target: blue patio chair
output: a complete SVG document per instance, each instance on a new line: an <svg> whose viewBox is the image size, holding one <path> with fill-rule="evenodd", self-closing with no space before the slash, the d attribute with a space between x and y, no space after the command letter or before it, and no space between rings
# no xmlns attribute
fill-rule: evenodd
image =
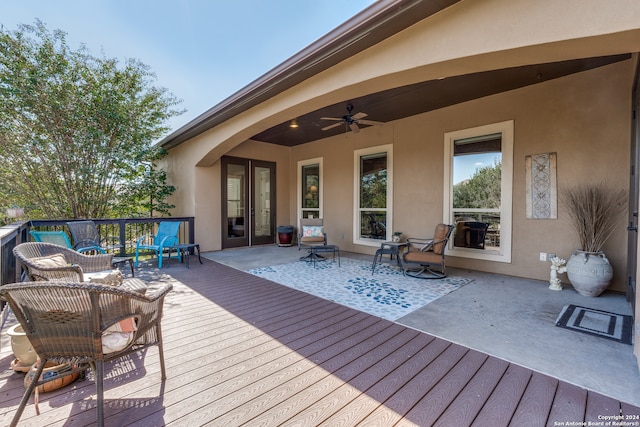
<svg viewBox="0 0 640 427"><path fill-rule="evenodd" d="M42 231L30 230L29 232L35 242L43 242L55 244L68 248L72 248L69 238L65 232L61 231Z"/></svg>
<svg viewBox="0 0 640 427"><path fill-rule="evenodd" d="M180 225L180 222L174 221L163 221L159 223L157 232L155 236L143 236L138 239L136 243L136 247L135 266L138 267L139 250L153 250L158 260L158 268L162 268L163 253L166 249L170 254L173 246L179 244L178 233ZM180 262L182 262L182 256L181 251L176 250ZM145 239L149 239L151 242L144 243Z"/></svg>

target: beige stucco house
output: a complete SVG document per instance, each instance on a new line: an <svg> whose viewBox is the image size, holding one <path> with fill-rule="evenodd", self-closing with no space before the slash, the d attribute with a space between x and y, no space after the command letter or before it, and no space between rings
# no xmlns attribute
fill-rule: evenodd
<svg viewBox="0 0 640 427"><path fill-rule="evenodd" d="M177 207L175 214L195 217L197 239L203 251L275 242L277 225L298 225L300 217L322 217L329 241L347 251L371 254L397 230L408 236L429 236L438 222L452 223L465 217L490 224L482 247L451 244L446 265L548 281L549 263L540 261L540 253L553 253L567 259L579 244L561 201L563 189L578 183L605 181L614 188L629 189L630 207L620 213L620 223L604 249L615 271L610 289L627 293L632 303L638 300L635 291L637 255L637 216L638 74L640 43L640 3L636 0L544 0L534 3L523 0L381 0L161 141L169 153L162 164L176 190L172 201ZM484 154L501 166L500 206L456 207L451 189L478 166L465 164L463 156ZM386 175L384 199L365 203L366 179L383 171ZM636 356L640 353L636 334Z"/></svg>

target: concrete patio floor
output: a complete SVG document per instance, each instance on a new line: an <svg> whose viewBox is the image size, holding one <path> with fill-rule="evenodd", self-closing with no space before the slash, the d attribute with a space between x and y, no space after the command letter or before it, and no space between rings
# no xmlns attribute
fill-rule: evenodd
<svg viewBox="0 0 640 427"><path fill-rule="evenodd" d="M599 392L607 396L640 406L640 372L631 346L613 341L556 327L555 321L563 306L573 304L631 316L631 309L623 294L606 293L597 298L583 297L566 285L562 292L548 290L547 282L452 268L447 271L450 275L474 278L473 282L397 320L401 324L551 376L575 385ZM297 261L302 253L295 247L282 247L268 245L203 253L204 257L241 270ZM342 256L372 261L372 256L342 252Z"/></svg>

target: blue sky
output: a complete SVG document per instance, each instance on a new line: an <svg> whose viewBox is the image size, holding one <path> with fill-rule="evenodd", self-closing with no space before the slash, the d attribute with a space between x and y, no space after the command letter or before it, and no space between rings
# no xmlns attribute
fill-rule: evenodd
<svg viewBox="0 0 640 427"><path fill-rule="evenodd" d="M173 119L171 125L174 130L181 126L237 91L372 4L373 0L171 0L1 0L0 5L0 23L5 29L16 30L18 24L31 24L40 19L50 31L60 29L68 34L67 43L75 50L82 42L93 54L122 59L135 58L150 66L157 76L157 85L164 87L183 101L182 106L188 110L185 114Z"/></svg>

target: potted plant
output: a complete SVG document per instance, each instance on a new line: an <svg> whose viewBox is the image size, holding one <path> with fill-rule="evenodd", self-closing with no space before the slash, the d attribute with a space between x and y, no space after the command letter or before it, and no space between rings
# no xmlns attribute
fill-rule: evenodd
<svg viewBox="0 0 640 427"><path fill-rule="evenodd" d="M563 192L565 205L580 242L580 249L575 251L566 264L568 278L576 291L581 295L593 297L599 296L608 286L613 276L613 270L602 248L620 222L620 215L624 210L627 197L624 190L613 190L603 182L596 184L581 184L568 188Z"/></svg>
<svg viewBox="0 0 640 427"><path fill-rule="evenodd" d="M400 242L400 241L402 237L403 233L399 231L395 231L392 236L392 241L395 242Z"/></svg>

